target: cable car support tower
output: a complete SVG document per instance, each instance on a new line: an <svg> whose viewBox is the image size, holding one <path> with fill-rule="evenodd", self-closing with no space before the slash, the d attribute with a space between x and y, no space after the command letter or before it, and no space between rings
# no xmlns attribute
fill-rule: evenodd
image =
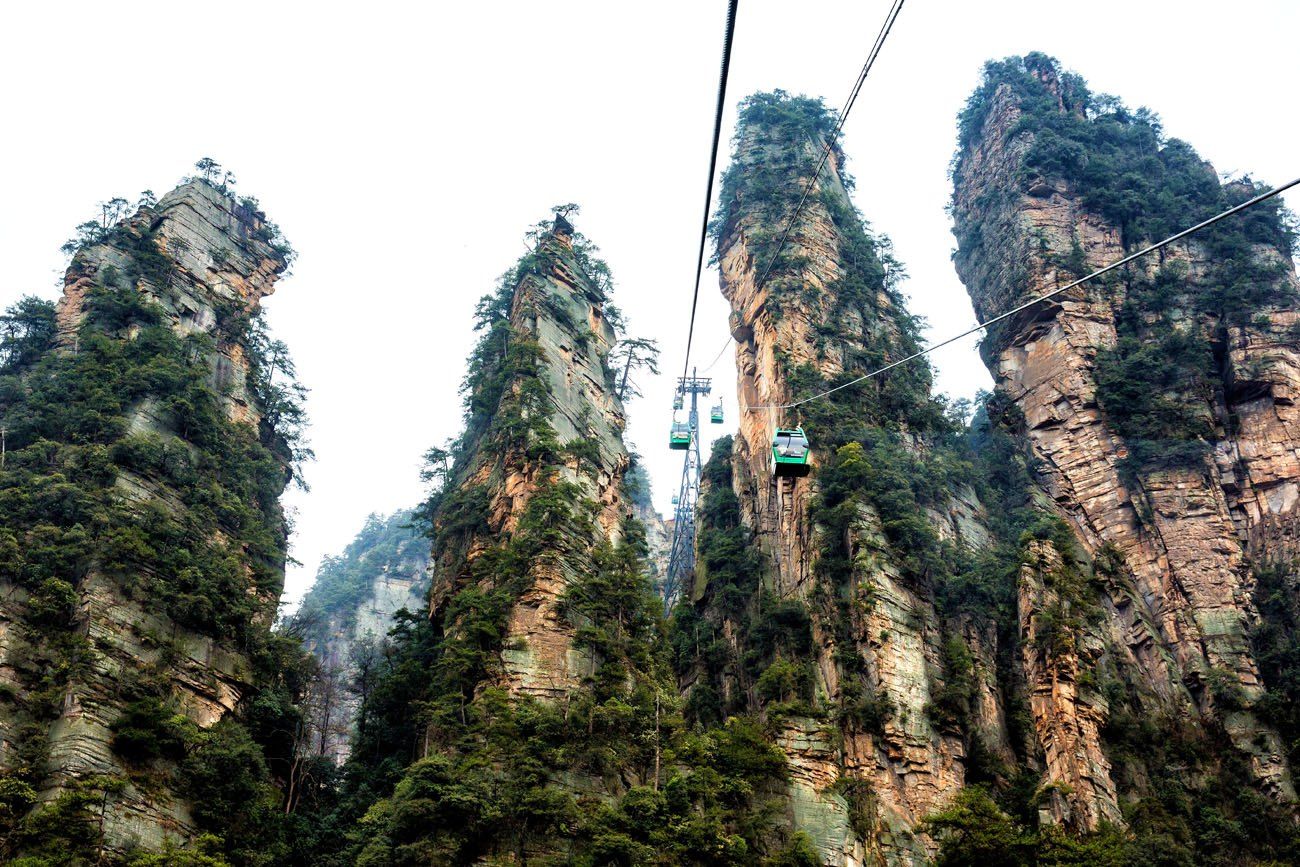
<svg viewBox="0 0 1300 867"><path fill-rule="evenodd" d="M690 377L680 377L674 400L674 408L680 410L689 398L689 413L688 417L689 443L686 447L679 491L675 499L674 525L668 565L663 591L665 614L669 612L693 570L695 558L695 521L701 463L700 446L700 423L698 397L711 394L711 378L696 377L694 368Z"/></svg>

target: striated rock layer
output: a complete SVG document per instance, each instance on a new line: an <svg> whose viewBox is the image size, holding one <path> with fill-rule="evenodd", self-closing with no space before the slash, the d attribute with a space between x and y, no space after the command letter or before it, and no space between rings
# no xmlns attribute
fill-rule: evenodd
<svg viewBox="0 0 1300 867"><path fill-rule="evenodd" d="M164 390L181 367L156 367L156 380L128 383L132 397L120 408L99 393L74 391L70 411L123 415L122 429L107 427L122 439L109 450L87 432L88 447L76 437L36 445L52 456L97 448L114 460L110 488L96 489L95 473L74 470L65 481L106 505L92 525L62 530L62 516L52 513L34 533L91 533L94 554L78 574L63 571L51 580L67 581L76 595L68 633L84 638L78 659L69 667L52 720L37 708L36 689L48 689L49 673L39 683L31 667L34 654L44 653L42 617L27 604L50 591L51 583L20 586L0 577L0 675L16 697L0 707L0 759L12 771L38 742L43 745L41 766L17 771L39 781L39 804L49 804L63 791L84 784L104 788L96 813L106 850L157 849L168 839L183 841L196 833L188 802L171 788L165 765L149 769L126 759L114 748L114 726L147 680L169 711L201 731L234 713L253 684L246 637L193 623L215 620L211 613L178 619L175 612L207 602L149 597L155 581L182 587L193 575L162 574L148 547L123 548L123 541L137 533L135 547L156 543L149 529L170 522L196 529L210 524L213 512L198 517L174 480L188 467L203 461L206 446L190 436L191 415ZM189 346L189 361L208 372L190 400L215 400L232 431L274 462L272 490L259 504L257 536L272 548L254 553L234 528L215 521L212 535L194 543L215 546L235 566L247 634L269 630L279 595L286 527L275 498L288 478L286 446L266 420L253 386L246 324L287 266L287 256L262 212L207 183L194 180L147 206L75 253L57 309L57 351L62 357L49 376L73 389L89 310L100 310L96 337L124 348L142 337L138 316L153 317ZM20 440L30 434L11 425L9 467L29 469ZM167 471L150 469L143 457L150 448L170 457ZM112 303L151 305L149 313L113 313ZM40 435L60 437L49 424ZM16 531L11 514L1 523Z"/></svg>
<svg viewBox="0 0 1300 867"><path fill-rule="evenodd" d="M1254 566L1294 560L1300 517L1300 413L1294 402L1300 379L1300 350L1294 338L1300 307L1294 264L1283 250L1255 242L1248 256L1270 300L1251 302L1241 316L1226 308L1227 287L1215 282L1226 265L1204 237L1195 235L1108 277L1030 309L994 330L981 349L1001 394L1018 406L1040 483L1086 550L1115 564L1099 600L1105 616L1090 627L1078 654L1055 664L1026 649L1024 662L1033 693L1034 722L1053 778L1069 784L1062 799L1084 829L1121 818L1121 785L1113 775L1103 731L1110 709L1102 696L1081 686L1078 676L1104 657L1133 688L1139 717L1198 719L1221 727L1259 789L1283 805L1295 801L1291 771L1277 730L1251 709L1265 690L1248 635L1256 622ZM1030 55L1006 78L991 77L967 126L955 170L956 267L982 320L1061 285L1201 218L1190 206L1177 211L1177 222L1148 237L1137 223L1108 218L1098 189L1111 179L1100 176L1089 186L1042 156L1060 137L1044 131L1055 116L1096 123L1096 112L1077 81L1040 55ZM1188 459L1170 459L1176 440L1146 448L1121 423L1134 410L1128 400L1102 405L1102 381L1113 389L1114 357L1136 351L1136 344L1120 346L1122 331L1156 341L1163 316L1168 334L1183 334L1211 368L1197 388L1194 377L1134 384L1185 410L1195 425ZM1021 629L1032 645L1035 615L1049 590L1031 573L1021 582ZM1188 172L1208 199L1221 195L1213 168L1200 163ZM1185 145L1171 141L1163 157L1174 169ZM1160 196L1188 195L1170 182L1154 188ZM1154 196L1136 213L1148 217L1160 207ZM1143 307L1153 285L1167 300ZM1152 144L1147 170L1161 163Z"/></svg>

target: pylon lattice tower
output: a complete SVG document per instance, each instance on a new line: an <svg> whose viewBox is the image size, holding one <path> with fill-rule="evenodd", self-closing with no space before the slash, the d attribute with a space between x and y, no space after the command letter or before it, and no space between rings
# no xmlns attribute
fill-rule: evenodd
<svg viewBox="0 0 1300 867"><path fill-rule="evenodd" d="M699 488L699 475L701 464L698 396L711 394L711 379L698 377L692 369L692 376L680 378L676 394L683 402L689 396L689 423L690 442L685 452L681 481L674 514L674 525L667 572L663 590L665 613L669 612L693 571L695 563L695 519Z"/></svg>

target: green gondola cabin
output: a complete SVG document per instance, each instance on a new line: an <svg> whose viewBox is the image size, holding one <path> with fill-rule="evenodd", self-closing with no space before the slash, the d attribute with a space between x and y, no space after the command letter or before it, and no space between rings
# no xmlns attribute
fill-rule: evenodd
<svg viewBox="0 0 1300 867"><path fill-rule="evenodd" d="M685 422L673 422L670 432L670 449L675 450L685 450L690 447L691 439L690 425Z"/></svg>
<svg viewBox="0 0 1300 867"><path fill-rule="evenodd" d="M711 407L710 421L715 424L722 424L724 420L723 403L719 403Z"/></svg>
<svg viewBox="0 0 1300 867"><path fill-rule="evenodd" d="M793 429L778 429L774 435L772 444L773 472L778 477L805 477L811 472L811 452L808 439L801 426Z"/></svg>

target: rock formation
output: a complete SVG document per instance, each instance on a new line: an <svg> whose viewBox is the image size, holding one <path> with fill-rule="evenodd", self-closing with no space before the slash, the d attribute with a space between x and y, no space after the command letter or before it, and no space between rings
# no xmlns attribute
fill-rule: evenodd
<svg viewBox="0 0 1300 867"><path fill-rule="evenodd" d="M1223 732L1225 753L1199 756L1183 775L1219 774L1224 790L1253 786L1289 811L1296 797L1285 746L1274 724L1256 711L1266 691L1250 636L1260 620L1255 602L1256 570L1271 563L1293 571L1300 514L1300 417L1295 406L1300 360L1295 338L1300 296L1286 231L1272 205L1202 233L1018 315L993 330L981 348L1001 397L1015 406L1014 426L1032 450L1035 477L1082 547L1106 569L1097 597L1100 610L1071 651L1054 661L1031 649L1052 583L1027 572L1020 583L1020 612L1033 719L1052 780L1064 783L1057 816L1087 830L1121 818L1123 803L1151 797L1154 756L1128 755L1114 767L1114 713L1157 721L1163 729ZM1050 57L1032 55L991 65L962 118L962 141L954 171L955 263L981 320L1062 285L1254 194L1251 184L1223 184L1185 143L1161 138L1157 120L1090 95L1078 76L1064 74ZM1245 779L1228 778L1226 766L1244 761ZM1102 694L1105 676L1126 686Z"/></svg>
<svg viewBox="0 0 1300 867"><path fill-rule="evenodd" d="M399 721L416 712L424 723L408 730L415 743L390 746L359 739L353 763L372 775L385 752L401 762L409 749L416 755L391 796L370 810L361 860L389 858L397 846L416 845L456 861L490 857L547 858L585 844L582 817L594 803L615 803L631 786L656 784L658 701L669 694L651 642L658 639L644 531L633 515L637 494L623 483L631 461L622 440L624 417L607 359L617 337L604 311L609 274L590 244L559 214L531 235L536 247L503 277L497 292L483 299L478 312L479 343L471 358L466 385L467 425L447 460L432 467L439 487L427 505L435 533L429 625L396 646L395 653L429 661L429 675L397 666L380 692L415 690L418 704L393 712ZM445 786L456 787L465 815L441 812L417 828L401 818L416 804L447 797Z"/></svg>
<svg viewBox="0 0 1300 867"><path fill-rule="evenodd" d="M402 610L412 613L425 611L428 594L429 539L412 524L417 519L410 509L385 517L371 515L360 533L339 556L324 560L295 620L306 644L320 665L321 673L309 702L314 741L312 750L341 764L346 760L361 698L355 684L363 667L371 666L394 623L394 615Z"/></svg>
<svg viewBox="0 0 1300 867"><path fill-rule="evenodd" d="M806 655L792 644L778 648L765 670L732 664L729 669L739 682L718 685L742 705L754 706L755 692L790 766L789 808L794 826L813 837L824 864L923 863L931 845L916 827L963 785L966 742L959 724L934 710L954 673L945 648L959 646L996 693L994 645L980 642L985 632L972 626L968 642L936 606L937 567L921 564L920 544L973 552L989 540L981 504L968 483L953 476L925 502L915 500L904 468L959 460L942 409L929 395L930 371L921 364L802 408L779 408L916 349L916 330L895 287L900 270L883 242L866 234L845 190L838 142L786 244L773 262L776 242L823 149L832 121L818 103L777 93L752 96L742 110L735 155L726 179L717 229L722 291L732 306L741 409L732 480L744 523L763 552L762 578L749 603L760 620L806 618ZM807 480L775 478L769 449L777 426L806 425L820 470ZM764 683L794 656L808 680L800 703L763 697ZM714 599L723 589L708 575L706 552L695 590L696 604L717 617ZM755 657L743 647L745 626L724 621L735 658ZM997 716L980 724L996 744L1006 741ZM906 492L878 484L885 477Z"/></svg>
<svg viewBox="0 0 1300 867"><path fill-rule="evenodd" d="M275 371L263 350L266 339L256 318L260 300L272 292L291 255L253 200L243 200L196 179L120 221L97 225L69 266L48 349L6 369L0 406L7 429L0 540L6 550L0 576L0 672L6 692L0 707L0 757L14 792L31 785L37 811L103 857L136 846L155 850L167 839L183 843L197 832L190 797L175 777L184 744L233 714L254 688L252 653L269 632L282 584L286 527L277 499L289 476L290 445L277 430L288 403L268 399ZM76 831L89 811L95 833ZM30 839L22 846L62 845Z"/></svg>
<svg viewBox="0 0 1300 867"><path fill-rule="evenodd" d="M623 501L622 480L630 462L621 435L625 423L605 359L614 342L614 330L603 315L603 293L576 258L567 221L558 217L553 228L540 240L528 268L519 269L518 281L501 300L501 319L494 324L503 337L501 346L484 346L482 364L491 367L471 398L481 414L469 422L454 480L457 498L474 497L483 522L457 533L435 522L441 552L434 565L431 604L434 621L442 621L455 595L476 580L475 563L500 540L519 533L519 523L538 489L572 485L574 496L593 503L590 533L564 534L545 543L524 568L519 597L511 603L498 664L490 665L492 680L515 694L558 700L577 689L592 661L573 646L574 625L560 612L561 598L577 573L592 567L584 556L599 539L617 541L629 505ZM464 518L459 509L445 508L442 520L463 527ZM485 583L493 586L503 576L493 575Z"/></svg>
<svg viewBox="0 0 1300 867"><path fill-rule="evenodd" d="M972 783L983 783L1019 815L1037 814L1029 833L1086 841L1129 823L1134 852L1162 833L1161 815L1187 839L1188 858L1222 851L1194 831L1209 813L1243 825L1259 813L1257 852L1293 845L1285 817L1295 806L1289 764L1290 638L1296 526L1295 342L1298 290L1286 226L1275 210L1170 249L1116 277L1034 308L994 329L982 347L999 387L967 437L931 389L924 363L894 369L863 383L844 384L917 348L916 329L894 287L899 271L886 243L867 234L849 200L837 141L783 247L777 246L834 124L818 102L777 92L746 100L714 230L737 356L742 423L731 456L715 454L707 470L690 626L698 636L679 671L689 719L753 713L788 761L785 819L812 839L825 865L923 864L940 846L931 829L969 828ZM955 176L956 264L984 320L1247 197L1249 183L1223 184L1183 143L1163 141L1151 116L1091 100L1080 80L1035 56L994 66L964 114ZM800 424L808 431L817 467L808 479L777 478L768 463L773 431ZM1266 624L1256 607L1261 573L1281 620ZM1013 779L1033 793L1016 801ZM802 399L842 385L829 399Z"/></svg>
<svg viewBox="0 0 1300 867"><path fill-rule="evenodd" d="M429 451L430 498L415 510L372 519L341 557L327 560L295 620L272 630L286 556L286 521L277 500L304 453L292 367L257 315L293 255L260 210L205 174L126 217L84 224L58 306L26 298L0 321L0 860L46 863L622 863L919 867L928 863L1296 863L1300 850L1292 766L1300 754L1300 301L1291 225L1275 204L1259 208L993 326L981 349L998 387L976 410L935 397L924 360L862 377L919 349L919 328L898 289L902 268L854 209L834 116L818 101L777 92L745 99L713 229L738 366L739 433L719 441L702 471L693 582L666 623L656 597L669 533L623 440L626 376L653 344L626 336L609 302L610 272L560 208L528 234L529 250L479 304L465 382L465 432L449 447ZM1256 193L1249 179L1223 183L1187 144L1165 138L1154 115L1097 95L1042 54L992 63L963 113L953 174L957 269L984 321ZM808 433L815 463L808 477L777 477L770 462L774 431L799 425ZM624 351L621 386L608 360Z"/></svg>

